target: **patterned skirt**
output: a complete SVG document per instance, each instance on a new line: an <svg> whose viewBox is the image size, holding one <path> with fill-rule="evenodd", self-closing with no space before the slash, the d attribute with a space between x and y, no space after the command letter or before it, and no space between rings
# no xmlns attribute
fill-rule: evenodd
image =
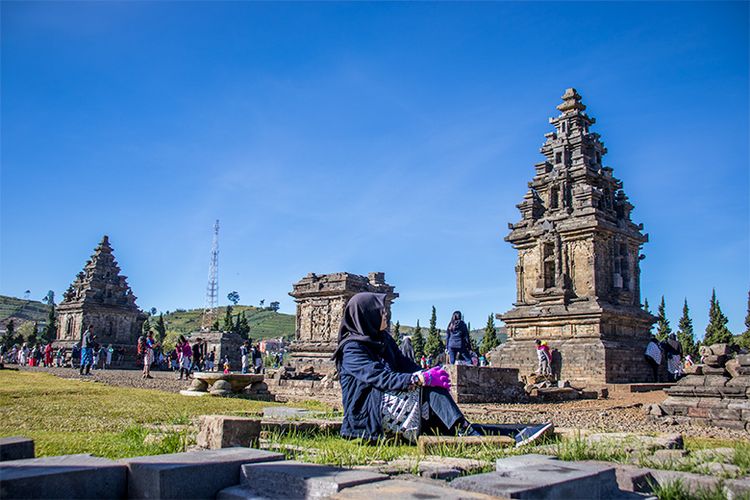
<svg viewBox="0 0 750 500"><path fill-rule="evenodd" d="M381 419L383 431L387 434L402 436L411 442L416 442L421 430L422 419L428 420L429 416L429 406L421 401L421 389L417 388L409 391L388 391L383 393L381 412Z"/></svg>

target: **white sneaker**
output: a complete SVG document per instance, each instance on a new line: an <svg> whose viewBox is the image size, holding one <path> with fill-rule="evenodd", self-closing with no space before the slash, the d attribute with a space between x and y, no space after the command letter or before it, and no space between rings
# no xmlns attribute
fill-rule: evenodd
<svg viewBox="0 0 750 500"><path fill-rule="evenodd" d="M550 434L554 431L554 427L552 423L547 423L545 424L534 425L523 428L515 437L516 443L515 447L520 447L529 444L546 435Z"/></svg>

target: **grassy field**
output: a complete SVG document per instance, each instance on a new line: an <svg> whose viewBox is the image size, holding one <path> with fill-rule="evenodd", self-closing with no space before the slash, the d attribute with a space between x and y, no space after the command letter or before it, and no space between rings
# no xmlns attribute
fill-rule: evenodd
<svg viewBox="0 0 750 500"><path fill-rule="evenodd" d="M10 317L16 318L17 326L25 321L40 322L46 321L49 313L49 307L45 304L39 301L29 300L7 296L0 295L0 321Z"/></svg>
<svg viewBox="0 0 750 500"><path fill-rule="evenodd" d="M244 311L251 328L250 337L256 339L284 337L288 339L294 337L295 325L295 319L294 315L279 313L251 306L238 305L233 307L233 314L236 315ZM189 310L177 310L164 315L167 330L176 332L180 334L185 334L199 330L201 321L202 309L193 309ZM226 307L219 307L218 316L222 325L226 312ZM151 318L151 324L155 324L155 318Z"/></svg>
<svg viewBox="0 0 750 500"><path fill-rule="evenodd" d="M192 398L156 390L116 387L94 382L58 378L50 374L1 370L0 375L0 437L19 435L35 439L38 456L78 453L91 453L102 457L116 458L178 451L183 448L186 437L180 432L166 433L162 439L152 443L147 439L150 425L187 424L193 416L212 413L253 415L262 413L262 408L274 404L233 398Z"/></svg>

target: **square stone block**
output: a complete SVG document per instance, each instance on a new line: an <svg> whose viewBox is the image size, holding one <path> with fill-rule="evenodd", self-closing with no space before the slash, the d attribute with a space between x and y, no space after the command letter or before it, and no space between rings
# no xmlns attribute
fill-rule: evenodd
<svg viewBox="0 0 750 500"><path fill-rule="evenodd" d="M213 499L220 490L240 483L240 469L243 464L284 460L283 454L249 448L226 448L222 449L140 457L122 460L128 469L128 497L148 499Z"/></svg>
<svg viewBox="0 0 750 500"><path fill-rule="evenodd" d="M35 456L34 440L22 437L7 437L5 438L0 438L0 461L27 459L34 458Z"/></svg>
<svg viewBox="0 0 750 500"><path fill-rule="evenodd" d="M123 464L103 458L93 457L89 455L66 455L0 462L0 498L4 500L17 498L30 499L120 499L126 496L127 469Z"/></svg>
<svg viewBox="0 0 750 500"><path fill-rule="evenodd" d="M292 461L282 461L270 463L248 464L242 466L242 483L260 497L283 497L289 499L322 498L332 495L346 488L388 479L387 475L367 470L351 469Z"/></svg>
<svg viewBox="0 0 750 500"><path fill-rule="evenodd" d="M216 449L235 447L253 447L258 446L261 428L261 423L260 419L219 415L202 415L200 419L199 431L196 444L201 448Z"/></svg>
<svg viewBox="0 0 750 500"><path fill-rule="evenodd" d="M736 356L736 360L737 360L740 366L749 367L750 367L750 354L741 354Z"/></svg>
<svg viewBox="0 0 750 500"><path fill-rule="evenodd" d="M598 499L609 498L619 491L614 467L576 462L567 462L551 459L545 456L531 456L527 455L496 460L496 472L456 478L451 484L452 487L493 495L524 499L553 499L568 500L576 498Z"/></svg>
<svg viewBox="0 0 750 500"><path fill-rule="evenodd" d="M500 497L456 489L442 484L408 480L391 479L384 481L348 488L330 497L331 499L342 500L383 500L387 499L410 500L483 500L497 499Z"/></svg>

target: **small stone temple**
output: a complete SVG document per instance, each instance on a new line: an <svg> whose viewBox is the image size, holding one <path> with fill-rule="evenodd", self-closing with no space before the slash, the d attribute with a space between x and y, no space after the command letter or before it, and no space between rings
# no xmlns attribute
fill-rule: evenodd
<svg viewBox="0 0 750 500"><path fill-rule="evenodd" d="M85 327L91 325L99 343L106 345L110 344L131 347L135 346L146 316L136 305L136 299L125 276L120 275L120 269L115 259L107 236L105 235L84 267L64 294L64 299L56 308L58 319L58 340L71 344L78 342Z"/></svg>
<svg viewBox="0 0 750 500"><path fill-rule="evenodd" d="M334 366L330 359L337 346L338 332L344 309L349 299L357 293L362 292L385 293L388 316L390 321L390 306L399 295L394 292L394 287L385 283L385 274L381 272L369 273L367 277L345 272L323 275L309 274L293 285L293 290L289 295L293 297L297 305L295 338L290 347L291 358L290 363L297 369L313 366L317 373L326 374L333 371Z"/></svg>
<svg viewBox="0 0 750 500"><path fill-rule="evenodd" d="M533 372L538 364L534 339L546 341L558 353L556 370L561 378L591 384L648 381L649 372L643 356L651 326L656 318L642 309L640 301L640 274L641 246L649 240L641 225L631 222L632 205L610 167L603 164L603 158L607 151L598 134L589 130L596 120L585 113L586 107L576 89L565 90L562 104L556 107L562 114L549 120L555 130L546 134L541 151L545 158L535 165L535 173L523 200L518 206L522 220L509 226L510 232L505 239L517 250L516 278L517 296L513 309L497 317L507 325L509 340L490 355L494 366L518 368L522 374Z"/></svg>

